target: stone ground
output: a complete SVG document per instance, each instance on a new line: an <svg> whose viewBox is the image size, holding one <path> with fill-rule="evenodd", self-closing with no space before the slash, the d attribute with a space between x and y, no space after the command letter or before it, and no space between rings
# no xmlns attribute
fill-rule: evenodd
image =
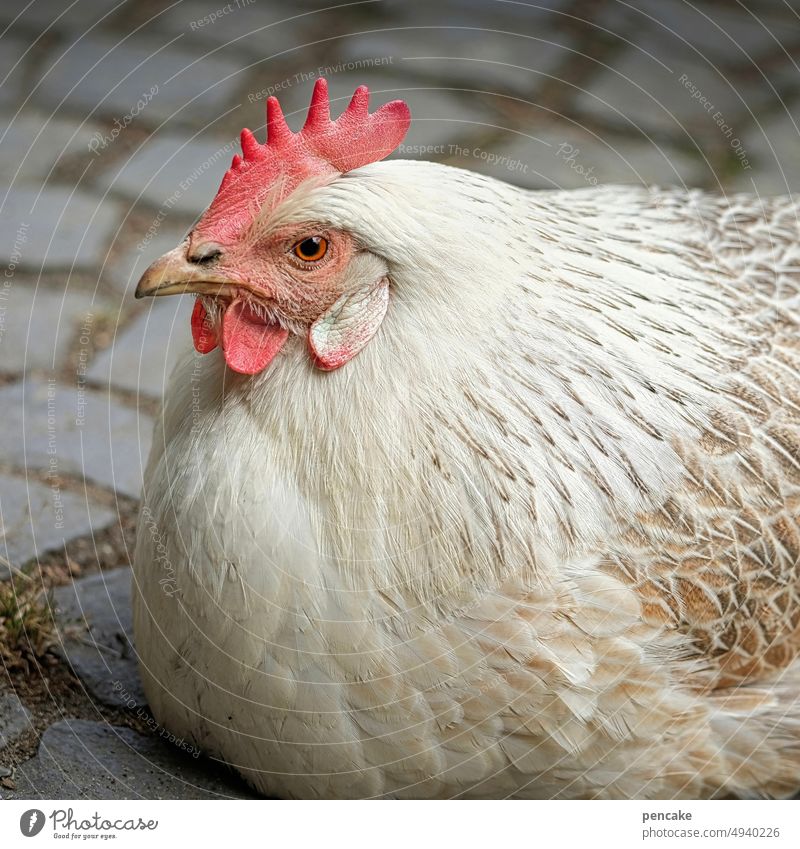
<svg viewBox="0 0 800 849"><path fill-rule="evenodd" d="M608 182L673 184L770 194L797 190L800 182L800 148L795 120L800 86L800 17L790 2L713 0L541 0L535 2L376 0L323 10L328 4L283 0L74 0L5 0L0 7L0 265L0 403L5 417L0 436L0 700L0 795L12 797L241 797L248 793L222 766L201 760L189 744L167 739L148 714L130 641L129 570L137 498L154 415L176 352L189 343L187 298L134 303L135 282L151 260L178 242L213 194L246 125L263 135L266 89L277 91L292 124L299 127L315 76L326 75L340 107L358 83L369 83L376 101L403 96L416 119L400 156L436 159L533 188L578 187Z"/></svg>

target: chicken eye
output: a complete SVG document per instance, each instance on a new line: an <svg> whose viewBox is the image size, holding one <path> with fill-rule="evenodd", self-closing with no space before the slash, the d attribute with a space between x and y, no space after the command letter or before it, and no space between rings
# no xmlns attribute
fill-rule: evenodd
<svg viewBox="0 0 800 849"><path fill-rule="evenodd" d="M296 243L293 248L293 253L302 260L308 262L315 262L320 260L326 255L328 248L328 242L323 236L313 236Z"/></svg>

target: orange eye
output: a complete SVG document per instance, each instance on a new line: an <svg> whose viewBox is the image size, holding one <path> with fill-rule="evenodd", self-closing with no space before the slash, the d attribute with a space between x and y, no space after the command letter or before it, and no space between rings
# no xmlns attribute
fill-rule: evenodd
<svg viewBox="0 0 800 849"><path fill-rule="evenodd" d="M293 248L294 254L300 259L307 262L315 262L320 260L326 255L328 248L328 242L323 236L312 236L301 241L295 244Z"/></svg>

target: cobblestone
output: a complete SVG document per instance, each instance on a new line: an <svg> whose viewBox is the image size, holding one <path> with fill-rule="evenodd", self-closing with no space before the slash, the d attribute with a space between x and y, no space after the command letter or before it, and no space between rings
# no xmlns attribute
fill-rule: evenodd
<svg viewBox="0 0 800 849"><path fill-rule="evenodd" d="M61 635L60 651L82 682L98 700L110 706L132 709L145 706L146 702L138 674L136 655L132 644L131 571L128 567L77 579L71 584L56 589L53 596Z"/></svg>
<svg viewBox="0 0 800 849"><path fill-rule="evenodd" d="M6 2L0 8L0 23L8 24L17 17L17 23L38 32L50 28L80 34L99 22L109 13L121 5L119 0L79 0L66 4L61 0L36 0L32 3L24 3Z"/></svg>
<svg viewBox="0 0 800 849"><path fill-rule="evenodd" d="M126 305L132 304L136 284L147 267L156 259L182 242L187 228L176 228L163 223L146 242L143 233L139 234L142 238L137 242L118 254L114 261L107 263L103 271L103 280L119 293L123 293L127 296Z"/></svg>
<svg viewBox="0 0 800 849"><path fill-rule="evenodd" d="M146 736L130 729L92 721L72 719L55 723L43 734L37 755L22 765L15 774L16 792L0 792L0 798L41 799L185 799L252 798L246 788L219 765L198 759L155 736Z"/></svg>
<svg viewBox="0 0 800 849"><path fill-rule="evenodd" d="M409 78L429 85L434 80L439 88L455 87L532 97L547 75L556 69L570 43L568 38L546 31L536 35L519 32L483 31L469 43L465 43L470 31L439 24L421 27L420 22L410 28L393 29L387 32L356 34L343 45L343 62L365 62L390 60L388 65L376 65L377 69L388 68L398 74L405 74L404 83L409 86ZM354 74L360 78L364 71L354 70Z"/></svg>
<svg viewBox="0 0 800 849"><path fill-rule="evenodd" d="M63 490L56 480L47 485L36 480L2 474L0 478L0 580L10 575L9 564L19 567L31 559L52 550L61 549L68 540L108 526L115 518L115 512L91 502L85 495Z"/></svg>
<svg viewBox="0 0 800 849"><path fill-rule="evenodd" d="M133 37L122 43L113 39L88 35L81 40L79 48L67 50L56 66L43 68L39 96L49 104L56 107L67 98L71 107L89 111L97 110L122 120L129 114L134 122L144 118L148 123L175 120L182 121L201 116L212 117L230 107L237 84L238 62L188 51L175 44L168 44L169 39L139 41ZM145 100L155 86L155 93L134 117L137 103Z"/></svg>
<svg viewBox="0 0 800 849"><path fill-rule="evenodd" d="M0 328L0 372L13 374L34 369L59 369L65 364L71 346L81 327L92 322L94 315L102 306L95 303L89 295L79 292L56 292L29 282L18 281L7 289L3 303L5 310Z"/></svg>
<svg viewBox="0 0 800 849"><path fill-rule="evenodd" d="M23 57L29 45L26 39L9 35L4 35L2 41L2 50L0 50L0 80L5 80L0 87L0 105L10 104L16 101L20 94L22 85L22 69Z"/></svg>
<svg viewBox="0 0 800 849"><path fill-rule="evenodd" d="M313 5L309 3L269 3L240 1L231 3L228 10L216 0L201 0L190 4L180 4L167 10L161 25L164 31L205 44L212 48L227 46L238 54L245 50L253 58L261 58L282 52L287 46L287 31L291 31L291 23L285 24L281 22L307 10Z"/></svg>
<svg viewBox="0 0 800 849"><path fill-rule="evenodd" d="M194 297L180 297L172 299L158 299L151 301L150 307L117 337L112 347L100 354L91 367L87 375L91 381L159 398L163 395L170 374L180 354L191 348L190 319Z"/></svg>
<svg viewBox="0 0 800 849"><path fill-rule="evenodd" d="M6 411L4 427L0 432L0 460L11 464L24 462L27 468L79 476L135 499L140 494L142 473L148 455L153 421L150 417L117 403L108 394L80 386L67 386L55 382L29 379L23 382L0 388L0 407Z"/></svg>
<svg viewBox="0 0 800 849"><path fill-rule="evenodd" d="M753 165L750 169L745 169L738 162L735 166L735 175L731 185L734 190L757 192L762 196L767 196L800 191L800 126L796 114L789 114L784 110L779 113L762 118L760 127L752 125L742 137L743 148Z"/></svg>
<svg viewBox="0 0 800 849"><path fill-rule="evenodd" d="M23 233L24 239L19 244L19 254L15 264L32 269L51 268L64 269L93 266L101 261L117 224L118 210L115 204L84 192L60 186L42 187L19 187L9 194L0 211L0 223L6 233ZM15 258L11 239L5 239L0 247L0 262L9 263Z"/></svg>
<svg viewBox="0 0 800 849"><path fill-rule="evenodd" d="M203 210L215 193L235 153L239 150L238 139L225 141L189 141L186 136L160 135L129 157L119 169L109 169L100 181L102 185L135 201L142 200L168 215L180 213L194 217Z"/></svg>
<svg viewBox="0 0 800 849"><path fill-rule="evenodd" d="M775 50L781 42L786 45L800 42L800 21L788 4L752 3L749 10L742 5L717 3L712 9L678 0L640 0L635 8L647 20L646 27L662 42L666 41L672 51L680 45L688 48L724 67L759 57L767 51Z"/></svg>
<svg viewBox="0 0 800 849"><path fill-rule="evenodd" d="M95 131L93 124L77 122L49 115L44 112L31 110L16 116L7 113L0 116L0 125L9 125L2 140L3 156L0 160L0 182L10 183L22 180L43 180L47 178L53 167L60 159L73 153L86 151Z"/></svg>
<svg viewBox="0 0 800 849"><path fill-rule="evenodd" d="M718 112L725 123L744 128L745 116L764 107L769 95L767 87L757 82L742 84L727 79L704 61L691 56L660 56L650 51L629 50L613 67L601 72L586 91L578 96L577 105L584 113L606 124L616 124L635 136L656 132L669 133L677 140L693 144L708 140L713 143L719 139L719 126L712 117ZM707 102L714 108L708 111Z"/></svg>
<svg viewBox="0 0 800 849"><path fill-rule="evenodd" d="M704 181L706 169L699 157L695 158L674 147L613 137L595 136L574 128L547 128L535 133L537 141L520 137L506 148L495 152L506 156L510 162L505 166L494 166L479 157L483 150L479 147L477 158L474 150L462 164L475 170L534 189L575 189L610 183L642 185L654 184L691 186Z"/></svg>
<svg viewBox="0 0 800 849"><path fill-rule="evenodd" d="M15 693L3 692L0 696L0 752L20 735L28 730L30 726L30 712Z"/></svg>

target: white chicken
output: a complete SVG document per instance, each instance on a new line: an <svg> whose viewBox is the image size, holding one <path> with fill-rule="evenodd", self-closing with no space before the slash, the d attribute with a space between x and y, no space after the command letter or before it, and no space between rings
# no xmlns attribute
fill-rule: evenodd
<svg viewBox="0 0 800 849"><path fill-rule="evenodd" d="M236 768L260 793L289 797L680 797L790 795L800 789L800 316L797 206L791 200L624 187L534 193L456 168L416 161L380 161L400 143L409 123L408 109L396 101L369 115L364 87L336 123L329 121L326 83L318 81L305 128L292 135L274 98L269 101L266 146L244 130L242 146L214 201L184 243L151 266L138 285L137 295L198 294L192 325L197 352L187 353L173 374L147 469L135 562L135 636L145 687L155 717L169 730Z"/></svg>

